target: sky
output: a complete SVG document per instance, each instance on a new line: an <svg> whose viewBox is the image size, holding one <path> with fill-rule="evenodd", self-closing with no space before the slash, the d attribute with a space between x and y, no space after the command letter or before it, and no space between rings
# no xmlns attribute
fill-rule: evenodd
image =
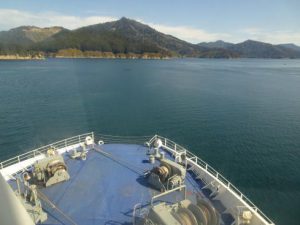
<svg viewBox="0 0 300 225"><path fill-rule="evenodd" d="M161 32L169 34L192 43L206 42L220 40L236 43L250 39L274 44L285 43L294 43L300 46L300 0L183 0L95 0L43 0L0 0L0 30L6 30L23 25L33 25L41 27L58 26L62 26L69 29L75 29L79 27L116 20L124 16L128 18L137 20L148 25Z"/></svg>

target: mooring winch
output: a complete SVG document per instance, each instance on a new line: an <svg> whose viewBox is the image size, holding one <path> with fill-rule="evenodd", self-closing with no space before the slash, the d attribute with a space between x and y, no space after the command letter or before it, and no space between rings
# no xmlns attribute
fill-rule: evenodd
<svg viewBox="0 0 300 225"><path fill-rule="evenodd" d="M156 205L152 206L149 210L149 212L146 217L138 222L137 224L142 225L149 225L147 224L156 225L220 225L220 217L216 210L211 204L204 200L199 201L195 204L186 199L181 201L174 204L167 204L166 202L162 202Z"/></svg>
<svg viewBox="0 0 300 225"><path fill-rule="evenodd" d="M47 153L47 157L37 161L34 163L33 168L32 175L33 183L41 184L47 187L48 186L70 179L70 177L67 171L67 167L62 156L57 154L55 150L53 149L49 149Z"/></svg>
<svg viewBox="0 0 300 225"><path fill-rule="evenodd" d="M172 161L168 159L161 159L160 161L160 165L159 167L155 167L150 171L146 172L146 177L149 184L158 190L163 191L171 189L180 186L184 181L186 174L186 169L182 166L177 163Z"/></svg>

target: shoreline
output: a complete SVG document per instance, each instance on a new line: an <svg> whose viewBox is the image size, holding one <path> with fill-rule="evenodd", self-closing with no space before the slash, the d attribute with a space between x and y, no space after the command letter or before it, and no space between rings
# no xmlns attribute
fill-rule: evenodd
<svg viewBox="0 0 300 225"><path fill-rule="evenodd" d="M172 56L166 54L158 53L147 52L141 53L131 53L133 52L125 53L104 52L98 51L83 51L76 49L62 49L58 51L58 52L46 55L49 57L60 58L95 58L116 59L166 59L172 57Z"/></svg>
<svg viewBox="0 0 300 225"><path fill-rule="evenodd" d="M179 57L96 57L80 56L76 57L68 56L58 56L54 57L46 57L47 60L47 58L52 59L50 58L55 59L128 59L137 60L141 59L158 60L164 60L177 58Z"/></svg>
<svg viewBox="0 0 300 225"><path fill-rule="evenodd" d="M60 56L38 57L27 56L7 55L0 55L0 61L11 61L20 60L24 61L35 60L56 59L54 58L61 59L138 59L157 60L164 60L177 58L179 57L153 57L149 56L137 57L130 57L110 56L106 56L108 57L102 56Z"/></svg>
<svg viewBox="0 0 300 225"><path fill-rule="evenodd" d="M112 55L112 54L104 56L105 55L99 56L83 56L85 55L72 56L64 55L66 56L59 55L41 56L43 55L30 56L32 55L22 56L21 56L17 54L15 55L0 55L0 61L34 61L38 60L55 59L117 59L115 60L122 59L143 60L161 60L182 59L186 58L205 59L225 59L229 60L244 59L254 59L275 60L296 60L300 58L246 58L242 57L228 58L212 58L198 57L176 56L161 56L141 55L137 55L133 56L133 55L118 54Z"/></svg>
<svg viewBox="0 0 300 225"><path fill-rule="evenodd" d="M15 55L0 55L0 60L6 61L21 60L43 60L46 58L43 56L35 56L29 55L25 56L21 56L17 54Z"/></svg>

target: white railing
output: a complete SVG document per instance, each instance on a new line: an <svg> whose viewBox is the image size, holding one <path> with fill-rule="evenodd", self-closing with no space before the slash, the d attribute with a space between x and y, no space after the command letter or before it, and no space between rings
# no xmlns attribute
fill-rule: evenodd
<svg viewBox="0 0 300 225"><path fill-rule="evenodd" d="M236 195L246 205L254 211L261 217L270 225L275 225L258 207L243 194L230 182L223 176L207 163L180 145L164 137L158 135L152 136L126 136L128 137L120 136L114 136L110 135L98 134L94 135L94 132L84 134L80 135L69 138L41 147L25 153L4 161L0 162L0 170L5 168L9 166L37 156L45 154L49 148L53 147L57 149L63 148L84 142L87 136L91 136L95 140L102 140L106 143L123 143L142 144L149 139L148 143L151 144L158 138L162 140L164 147L178 153L185 152L187 157L187 161L194 164L198 166L207 173L211 175L214 179L223 184L224 187Z"/></svg>
<svg viewBox="0 0 300 225"><path fill-rule="evenodd" d="M50 147L51 148L59 149L64 148L73 145L78 144L85 141L86 136L92 136L90 137L94 138L94 132L89 132L91 133L87 133L79 135L69 138L59 141L46 145L22 154L4 161L0 162L0 170L1 170L11 165L22 162L23 161L28 159L33 158L39 155L44 155Z"/></svg>
<svg viewBox="0 0 300 225"><path fill-rule="evenodd" d="M150 139L154 135L148 136L119 136L102 134L96 133L95 136L96 139L95 142L99 140L101 140L105 143L109 143L112 144L116 143L116 144L120 143L137 144L143 144Z"/></svg>
<svg viewBox="0 0 300 225"><path fill-rule="evenodd" d="M268 224L273 225L275 224L251 201L236 187L223 176L218 172L211 166L200 158L195 155L189 151L185 148L166 138L158 135L156 135L150 139L149 143L151 144L158 138L162 140L163 146L173 150L175 152L185 152L187 157L187 161L193 162L193 164L197 165L212 176L214 179L223 184L226 189L231 191L243 201L245 205L246 205L254 211L264 219Z"/></svg>

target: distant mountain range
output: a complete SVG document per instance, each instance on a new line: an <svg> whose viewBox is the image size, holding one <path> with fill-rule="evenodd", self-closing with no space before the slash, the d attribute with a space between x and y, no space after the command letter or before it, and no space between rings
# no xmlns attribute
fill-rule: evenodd
<svg viewBox="0 0 300 225"><path fill-rule="evenodd" d="M241 43L236 44L225 42L220 40L215 42L207 42L199 43L198 46L207 47L212 49L215 48L228 50L232 51L236 53L241 57L248 58L300 58L300 47L296 45L292 44L284 44L274 45L266 43L250 40L245 41Z"/></svg>
<svg viewBox="0 0 300 225"><path fill-rule="evenodd" d="M149 26L127 18L121 18L121 20L88 26L73 30L69 30L62 27L41 28L32 26L23 26L6 31L0 32L0 55L9 55L13 54L26 55L34 55L38 54L47 56L66 57L110 57L114 56L131 57L141 56L146 54L157 57L196 57L219 58L235 58L239 57L252 58L300 58L300 47L293 44L287 44L273 45L266 43L249 40L241 43L235 44L222 41L210 42L205 42L197 44L192 44L169 35L157 31Z"/></svg>

